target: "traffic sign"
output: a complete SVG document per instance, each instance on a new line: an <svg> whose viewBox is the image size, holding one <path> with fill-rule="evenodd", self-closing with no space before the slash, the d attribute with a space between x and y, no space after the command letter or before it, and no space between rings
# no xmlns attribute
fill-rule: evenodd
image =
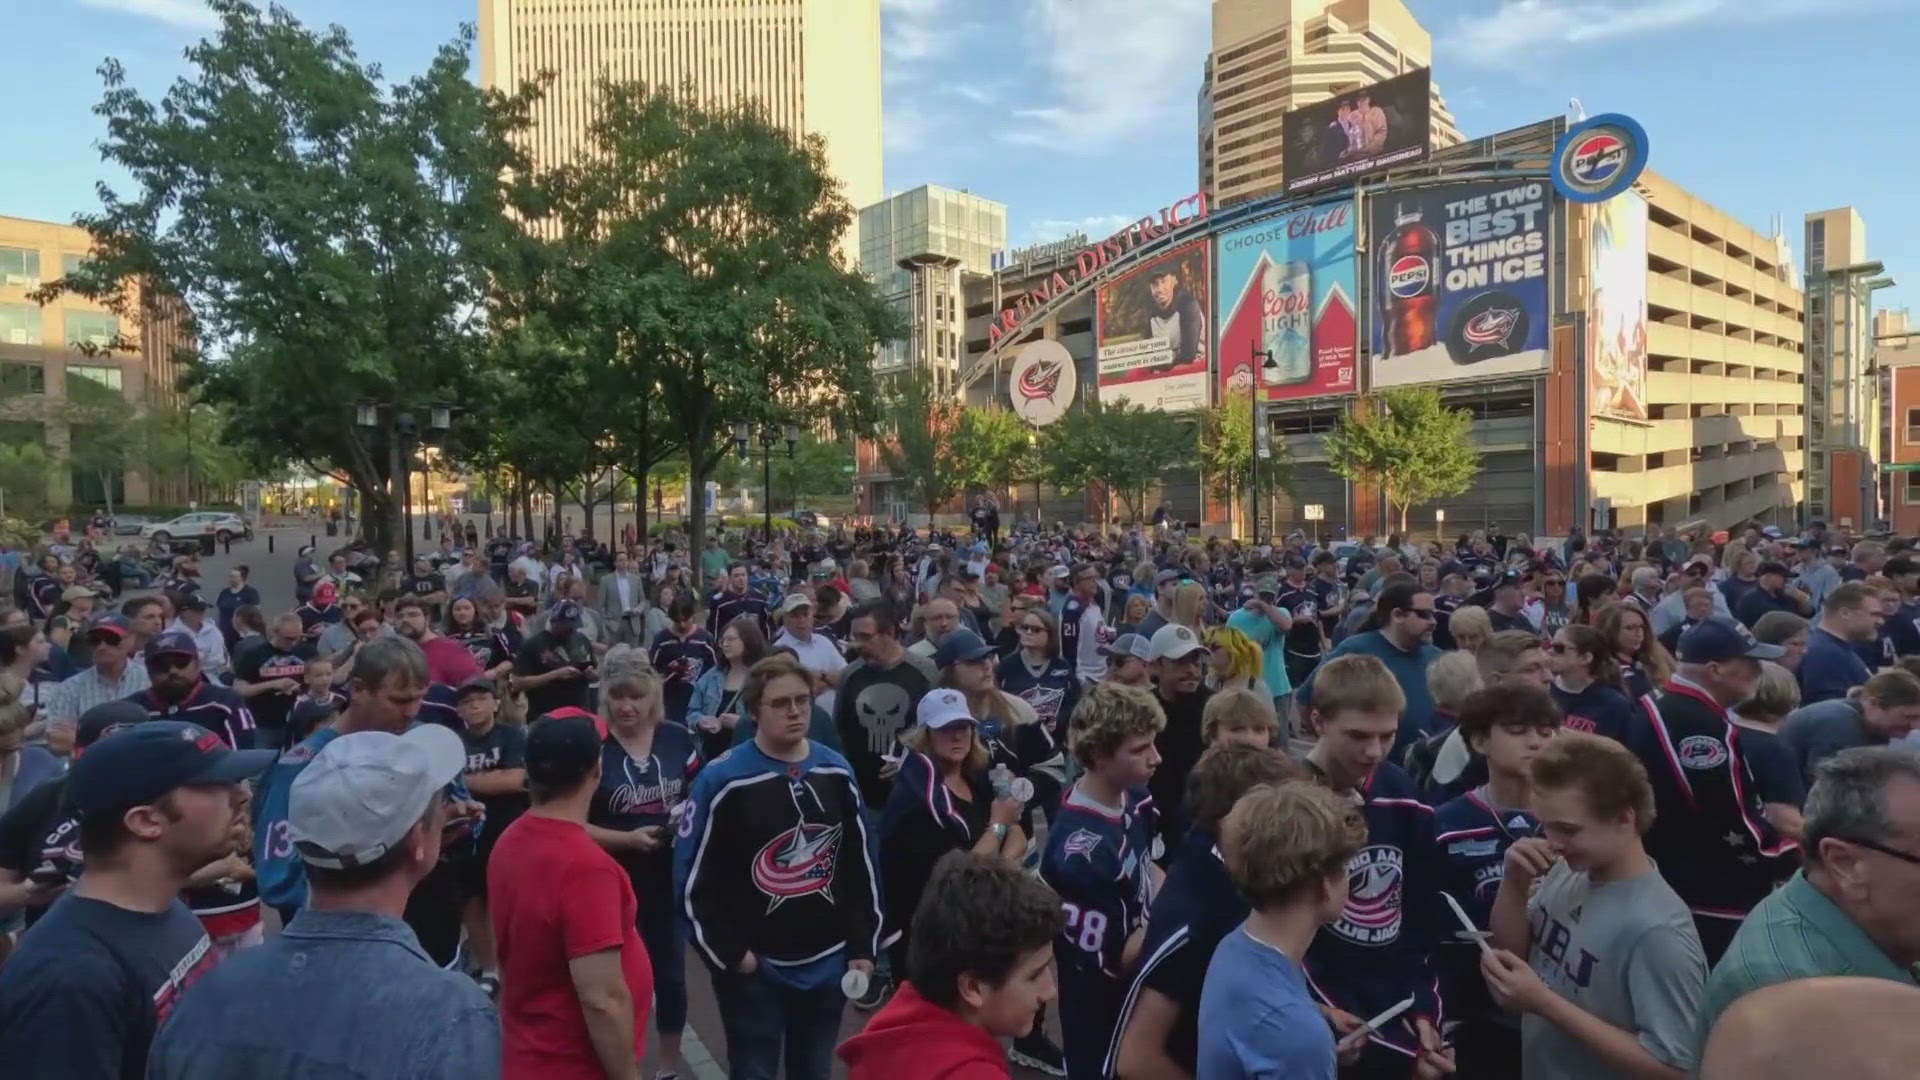
<svg viewBox="0 0 1920 1080"><path fill-rule="evenodd" d="M1305 521L1322 521L1325 517L1325 509L1323 504L1308 504L1303 507Z"/></svg>

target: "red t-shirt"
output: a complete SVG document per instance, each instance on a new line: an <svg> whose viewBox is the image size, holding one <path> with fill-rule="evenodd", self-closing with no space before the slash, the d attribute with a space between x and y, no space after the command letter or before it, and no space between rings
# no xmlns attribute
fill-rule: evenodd
<svg viewBox="0 0 1920 1080"><path fill-rule="evenodd" d="M528 813L519 817L503 832L491 856L487 873L490 916L498 948L502 986L500 1005L504 1079L599 1080L603 1076L572 981L570 960L618 946L634 1009L635 1060L643 1055L653 980L650 962L636 930L637 902L627 874L578 824Z"/></svg>

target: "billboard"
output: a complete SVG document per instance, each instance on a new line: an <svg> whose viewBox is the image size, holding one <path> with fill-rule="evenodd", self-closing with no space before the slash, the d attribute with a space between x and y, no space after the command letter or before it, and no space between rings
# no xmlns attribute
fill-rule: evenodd
<svg viewBox="0 0 1920 1080"><path fill-rule="evenodd" d="M1542 371L1549 363L1551 188L1544 179L1456 183L1382 196L1371 201L1368 229L1373 313L1371 386L1376 388Z"/></svg>
<svg viewBox="0 0 1920 1080"><path fill-rule="evenodd" d="M1077 388L1077 374L1073 358L1061 343L1052 339L1038 339L1020 347L1009 375L1009 391L1011 408L1020 419L1035 427L1046 426L1060 419L1071 405Z"/></svg>
<svg viewBox="0 0 1920 1080"><path fill-rule="evenodd" d="M1587 360L1589 375L1589 411L1593 414L1646 420L1647 342L1647 204L1641 196L1629 190L1593 207L1589 263L1590 293L1587 302Z"/></svg>
<svg viewBox="0 0 1920 1080"><path fill-rule="evenodd" d="M1098 288L1096 301L1098 384L1102 403L1124 400L1152 409L1180 411L1207 406L1211 327L1209 243L1203 240L1153 258Z"/></svg>
<svg viewBox="0 0 1920 1080"><path fill-rule="evenodd" d="M1423 68L1287 112L1283 118L1282 164L1286 191L1291 194L1346 181L1365 173L1394 165L1424 161L1430 152L1430 70Z"/></svg>
<svg viewBox="0 0 1920 1080"><path fill-rule="evenodd" d="M1356 283L1355 213L1351 199L1311 207L1219 235L1218 294L1224 313L1219 325L1221 395L1244 393L1254 382L1255 352L1271 354L1259 358L1259 382L1268 401L1353 392L1356 387L1357 313L1354 299Z"/></svg>

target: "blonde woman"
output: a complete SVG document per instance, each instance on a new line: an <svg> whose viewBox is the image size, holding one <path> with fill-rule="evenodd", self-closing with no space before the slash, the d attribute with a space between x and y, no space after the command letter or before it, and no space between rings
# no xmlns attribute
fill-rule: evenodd
<svg viewBox="0 0 1920 1080"><path fill-rule="evenodd" d="M1733 709L1730 716L1739 728L1739 748L1748 765L1767 820L1784 835L1800 841L1803 830L1803 817L1800 808L1805 799L1805 784L1793 752L1776 734L1781 721L1800 705L1800 691L1796 677L1790 670L1776 663L1763 661L1753 696Z"/></svg>
<svg viewBox="0 0 1920 1080"><path fill-rule="evenodd" d="M1171 622L1186 626L1198 635L1205 633L1209 603L1205 586L1196 581L1188 581L1180 585L1173 594Z"/></svg>
<svg viewBox="0 0 1920 1080"><path fill-rule="evenodd" d="M1229 689L1251 690L1270 701L1272 696L1262 677L1264 670L1264 656L1261 649L1243 632L1236 628L1223 626L1207 630L1203 639L1211 650L1211 664L1207 679L1214 693Z"/></svg>
<svg viewBox="0 0 1920 1080"><path fill-rule="evenodd" d="M1493 631L1489 614L1484 608L1476 605L1467 605L1456 609L1447 620L1447 629L1456 649L1473 655L1492 638Z"/></svg>
<svg viewBox="0 0 1920 1080"><path fill-rule="evenodd" d="M0 672L0 808L10 808L37 786L60 775L62 768L60 761L44 746L24 745L27 729L33 717L33 711L23 698L28 684L10 672Z"/></svg>

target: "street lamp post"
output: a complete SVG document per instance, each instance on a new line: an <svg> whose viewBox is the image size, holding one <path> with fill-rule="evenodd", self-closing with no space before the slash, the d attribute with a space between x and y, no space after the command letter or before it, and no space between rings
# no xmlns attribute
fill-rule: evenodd
<svg viewBox="0 0 1920 1080"><path fill-rule="evenodd" d="M763 517L764 541L771 544L771 464L774 448L784 439L788 458L794 457L800 434L797 425L790 423L780 425L766 423L759 426L758 441L763 460ZM736 449L744 461L750 461L754 435L752 423L746 420L736 420L733 425L733 438Z"/></svg>
<svg viewBox="0 0 1920 1080"><path fill-rule="evenodd" d="M398 405L363 399L355 404L355 425L370 435L384 431L398 442L398 482L402 503L404 550L407 568L412 566L414 552L411 488L411 461L417 446L437 442L450 431L451 410L447 405L435 404L428 406L426 427L422 429L412 412ZM383 425L380 418L383 411L390 415L389 423Z"/></svg>
<svg viewBox="0 0 1920 1080"><path fill-rule="evenodd" d="M1250 353L1250 452L1249 475L1250 482L1249 503L1253 544L1259 544L1261 519L1260 508L1259 466L1261 458L1268 455L1268 440L1262 426L1260 395L1263 373L1278 368L1272 349L1251 348Z"/></svg>

